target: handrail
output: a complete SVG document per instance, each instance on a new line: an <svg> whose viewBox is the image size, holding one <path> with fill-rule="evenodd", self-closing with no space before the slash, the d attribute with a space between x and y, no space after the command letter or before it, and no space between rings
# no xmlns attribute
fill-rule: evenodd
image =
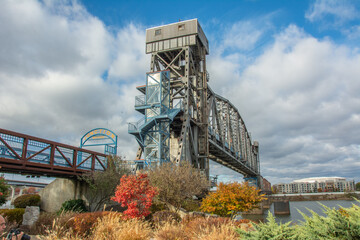
<svg viewBox="0 0 360 240"><path fill-rule="evenodd" d="M24 173L45 175L52 176L73 176L81 174L88 171L101 170L105 170L107 167L107 162L106 155L104 154L88 150L43 139L3 129L0 129L0 165L3 172L20 172Z"/></svg>
<svg viewBox="0 0 360 240"><path fill-rule="evenodd" d="M139 96L135 96L135 107L138 106L142 106L146 104L146 100L145 95L137 95Z"/></svg>

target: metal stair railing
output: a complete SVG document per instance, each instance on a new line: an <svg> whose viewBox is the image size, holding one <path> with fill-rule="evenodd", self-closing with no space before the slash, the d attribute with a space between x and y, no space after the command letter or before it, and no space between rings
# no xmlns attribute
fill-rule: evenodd
<svg viewBox="0 0 360 240"><path fill-rule="evenodd" d="M128 123L128 132L138 132L140 128L138 127L141 127L145 122L145 118L143 118L141 119L136 122L134 122Z"/></svg>
<svg viewBox="0 0 360 240"><path fill-rule="evenodd" d="M136 96L135 99L135 107L139 106L143 106L146 105L145 95L138 95L140 96Z"/></svg>

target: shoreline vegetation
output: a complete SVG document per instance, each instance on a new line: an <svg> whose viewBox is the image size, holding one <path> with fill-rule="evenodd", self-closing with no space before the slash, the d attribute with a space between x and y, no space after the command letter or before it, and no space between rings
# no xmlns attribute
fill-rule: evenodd
<svg viewBox="0 0 360 240"><path fill-rule="evenodd" d="M290 223L282 224L275 221L274 217L270 214L265 222L261 223L255 223L245 219L238 221L228 218L208 216L209 217L188 216L183 219L166 214L162 214L157 217L134 219L124 219L122 213L111 212L95 213L69 213L56 217L53 222L50 216L43 215L41 221L37 223L42 226L47 225L48 227L43 229L43 234L35 236L39 239L54 240L73 240L84 239L88 240L103 239L118 239L135 240L139 239L160 240L170 240L174 239L183 240L195 239L202 240L263 239L272 239L276 240L291 239L303 240L308 239L357 239L360 235L360 206L354 205L348 208L341 208L338 210L322 205L327 216L320 216L314 212L312 216L304 215L305 221L299 224L290 225Z"/></svg>
<svg viewBox="0 0 360 240"><path fill-rule="evenodd" d="M315 194L317 195L309 194L298 194L294 195L288 194L284 194L283 196L279 196L280 194L275 195L271 195L265 196L269 199L265 201L269 201L271 202L282 201L313 201L334 200L349 200L360 199L360 194L358 193L352 192L342 193L344 194L335 193L327 192L329 193Z"/></svg>

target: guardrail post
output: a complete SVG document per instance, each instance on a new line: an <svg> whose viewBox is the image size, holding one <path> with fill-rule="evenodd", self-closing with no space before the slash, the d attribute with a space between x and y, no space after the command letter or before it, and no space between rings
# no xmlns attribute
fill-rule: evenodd
<svg viewBox="0 0 360 240"><path fill-rule="evenodd" d="M53 169L54 164L55 150L55 145L53 144L51 144L50 160L50 165Z"/></svg>
<svg viewBox="0 0 360 240"><path fill-rule="evenodd" d="M73 170L76 171L77 167L77 161L78 151L75 149L73 152Z"/></svg>
<svg viewBox="0 0 360 240"><path fill-rule="evenodd" d="M26 156L27 152L28 138L24 138L22 152L22 160L24 160L24 162L27 158Z"/></svg>
<svg viewBox="0 0 360 240"><path fill-rule="evenodd" d="M95 154L92 154L92 155L91 159L92 157L91 170L94 171L95 169Z"/></svg>

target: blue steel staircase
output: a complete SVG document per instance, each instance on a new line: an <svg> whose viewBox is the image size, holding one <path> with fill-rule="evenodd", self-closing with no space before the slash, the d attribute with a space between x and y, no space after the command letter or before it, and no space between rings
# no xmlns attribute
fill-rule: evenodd
<svg viewBox="0 0 360 240"><path fill-rule="evenodd" d="M150 165L154 162L160 164L165 161L169 161L170 125L176 116L182 109L180 101L174 108L170 106L170 71L159 71L161 72L148 73L146 86L141 87L140 91L146 95L139 96L135 97L135 109L139 112L145 115L145 117L135 123L128 123L128 133L134 135L137 141L143 150L144 156L144 165Z"/></svg>
<svg viewBox="0 0 360 240"><path fill-rule="evenodd" d="M170 124L176 116L181 110L181 108L177 108L175 109L169 109L168 113L154 117L150 118L147 122L145 122L145 118L141 119L137 122L135 123L129 123L128 132L136 137L136 139L140 145L144 147L144 138L148 132L150 130L159 122L165 120L170 120Z"/></svg>

